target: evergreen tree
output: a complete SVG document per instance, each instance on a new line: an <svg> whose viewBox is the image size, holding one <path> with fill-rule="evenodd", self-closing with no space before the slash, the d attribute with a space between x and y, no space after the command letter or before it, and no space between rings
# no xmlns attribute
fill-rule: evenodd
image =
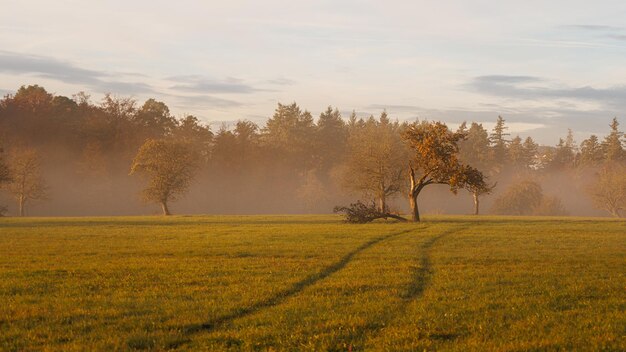
<svg viewBox="0 0 626 352"><path fill-rule="evenodd" d="M576 147L575 143L571 129L568 129L568 134L565 140L560 137L559 142L554 151L554 155L550 164L551 168L560 169L571 167L575 164L576 154Z"/></svg>
<svg viewBox="0 0 626 352"><path fill-rule="evenodd" d="M524 148L521 137L517 136L512 139L508 147L508 151L507 152L510 164L517 170L521 169L526 168L527 164L525 151Z"/></svg>
<svg viewBox="0 0 626 352"><path fill-rule="evenodd" d="M505 138L511 134L505 132L508 128L505 124L505 120L499 115L496 124L490 136L490 141L493 158L494 163L499 167L503 166L507 160L507 146L509 141Z"/></svg>
<svg viewBox="0 0 626 352"><path fill-rule="evenodd" d="M523 159L526 167L529 169L534 169L536 166L536 160L538 156L538 150L539 146L534 141L531 137L527 137L523 144L523 151L524 155Z"/></svg>
<svg viewBox="0 0 626 352"><path fill-rule="evenodd" d="M459 158L463 163L471 165L479 170L483 172L489 172L493 169L491 160L489 134L487 130L480 124L473 122L467 131L465 139L459 142Z"/></svg>
<svg viewBox="0 0 626 352"><path fill-rule="evenodd" d="M603 159L603 150L602 146L599 142L597 135L592 135L587 139L586 139L581 143L580 152L580 166L590 166L597 165L601 163Z"/></svg>
<svg viewBox="0 0 626 352"><path fill-rule="evenodd" d="M608 162L621 161L625 159L625 153L624 148L622 144L622 140L623 133L619 129L619 122L614 117L610 125L611 131L604 140L603 144L602 144L604 152L604 159Z"/></svg>
<svg viewBox="0 0 626 352"><path fill-rule="evenodd" d="M320 169L326 174L335 165L341 162L345 154L345 150L348 134L347 126L343 120L339 111L329 106L325 112L321 113L317 124L316 139L317 145L316 152Z"/></svg>

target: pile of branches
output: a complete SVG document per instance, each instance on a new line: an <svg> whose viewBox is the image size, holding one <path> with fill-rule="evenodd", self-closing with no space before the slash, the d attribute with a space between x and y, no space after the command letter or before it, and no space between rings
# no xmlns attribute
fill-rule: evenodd
<svg viewBox="0 0 626 352"><path fill-rule="evenodd" d="M334 213L344 213L347 222L352 223L367 223L381 218L385 219L392 218L401 221L407 221L405 218L388 212L381 212L377 207L375 203L365 204L360 201L356 202L347 207L345 206L337 206L333 209Z"/></svg>

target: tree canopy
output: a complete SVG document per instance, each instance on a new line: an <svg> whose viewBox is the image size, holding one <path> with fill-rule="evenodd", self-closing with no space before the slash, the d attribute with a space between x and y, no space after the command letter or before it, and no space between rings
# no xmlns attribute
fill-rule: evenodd
<svg viewBox="0 0 626 352"><path fill-rule="evenodd" d="M142 193L144 201L155 202L161 205L162 209L164 215L170 215L168 203L188 191L190 184L193 179L198 164L197 155L192 147L189 143L175 140L148 140L139 150L132 164L130 174L140 174L147 179L147 184Z"/></svg>

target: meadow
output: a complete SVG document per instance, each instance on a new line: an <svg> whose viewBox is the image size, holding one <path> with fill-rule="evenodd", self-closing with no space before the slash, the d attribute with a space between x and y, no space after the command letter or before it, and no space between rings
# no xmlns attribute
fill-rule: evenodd
<svg viewBox="0 0 626 352"><path fill-rule="evenodd" d="M351 351L479 351L626 350L626 221L586 218L462 217L428 216L420 224L387 222L358 225L345 224L336 216L176 216L166 217L76 218L0 218L0 351L168 350Z"/></svg>

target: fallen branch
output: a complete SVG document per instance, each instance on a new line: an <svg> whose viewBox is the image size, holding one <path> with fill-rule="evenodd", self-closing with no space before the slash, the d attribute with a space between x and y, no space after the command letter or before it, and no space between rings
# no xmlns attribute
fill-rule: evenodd
<svg viewBox="0 0 626 352"><path fill-rule="evenodd" d="M385 212L380 212L373 201L369 206L359 201L355 203L351 203L349 207L343 206L337 206L333 209L334 213L342 213L346 216L346 221L350 223L367 223L381 218L386 219L390 218L405 222L408 220L396 214Z"/></svg>

